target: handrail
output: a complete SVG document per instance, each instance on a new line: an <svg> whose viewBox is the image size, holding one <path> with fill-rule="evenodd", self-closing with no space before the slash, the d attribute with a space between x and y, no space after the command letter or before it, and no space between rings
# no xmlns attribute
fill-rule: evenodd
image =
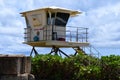
<svg viewBox="0 0 120 80"><path fill-rule="evenodd" d="M66 26L66 31L62 30L55 30L55 32L60 33L56 35L59 37L61 37L65 38L65 41L66 39L69 43L69 41L72 42L88 42L88 28L80 27ZM46 40L51 40L51 38L49 37L46 36L52 36L51 32L52 31L47 28L51 25L44 25L42 29L43 31L43 39ZM30 28L25 28L26 32L25 31L26 35L25 33L26 36L25 37L32 37L30 36L34 33L32 33L32 29ZM65 34L66 35L61 35L61 34ZM30 33L27 32L30 31ZM37 30L39 30L38 28ZM26 39L28 38L24 38ZM29 33L29 36L28 35Z"/></svg>
<svg viewBox="0 0 120 80"><path fill-rule="evenodd" d="M73 26L66 26L66 27L70 28L68 27L73 28L77 28L81 29L79 28L84 29L89 29L84 27L81 27L77 26L79 27Z"/></svg>
<svg viewBox="0 0 120 80"><path fill-rule="evenodd" d="M87 52L88 49L89 52L91 53L87 53L91 55L91 56L98 55L96 57L100 58L101 54L93 45L88 45L90 46L84 48L87 48L83 50L86 52ZM87 49L87 50L86 50L86 49Z"/></svg>
<svg viewBox="0 0 120 80"><path fill-rule="evenodd" d="M101 53L92 45L89 46L94 49L98 54L97 53L98 57L98 59L101 55Z"/></svg>

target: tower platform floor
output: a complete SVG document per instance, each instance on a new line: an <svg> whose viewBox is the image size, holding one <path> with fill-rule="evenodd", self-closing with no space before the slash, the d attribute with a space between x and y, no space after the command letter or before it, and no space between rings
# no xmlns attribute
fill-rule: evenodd
<svg viewBox="0 0 120 80"><path fill-rule="evenodd" d="M61 48L64 47L62 48L73 47L84 47L89 45L89 43L87 42L73 42L59 41L38 41L36 42L22 42L25 44L36 47L51 47L55 46L56 47Z"/></svg>

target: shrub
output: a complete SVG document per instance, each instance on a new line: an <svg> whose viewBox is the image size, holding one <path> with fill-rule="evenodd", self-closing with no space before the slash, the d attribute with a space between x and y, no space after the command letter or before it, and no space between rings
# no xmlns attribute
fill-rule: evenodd
<svg viewBox="0 0 120 80"><path fill-rule="evenodd" d="M47 80L120 80L120 56L110 55L112 56L105 56L101 57L101 59L86 55L81 54L74 56L62 58L62 57L56 55L52 55L47 54L43 55L39 55L32 58L32 73L35 75L36 79L37 80L42 80L40 79ZM100 62L101 60L101 64Z"/></svg>
<svg viewBox="0 0 120 80"><path fill-rule="evenodd" d="M102 77L101 75L102 80L120 80L120 56L111 55L109 56L103 56L101 59L101 71Z"/></svg>

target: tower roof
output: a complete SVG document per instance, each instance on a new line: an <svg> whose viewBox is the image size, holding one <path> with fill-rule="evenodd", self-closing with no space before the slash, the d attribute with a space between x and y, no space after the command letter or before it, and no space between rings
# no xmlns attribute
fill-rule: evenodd
<svg viewBox="0 0 120 80"><path fill-rule="evenodd" d="M58 12L69 13L71 17L72 16L76 16L76 15L81 13L81 12L76 10L72 10L64 8L52 6L50 7L46 7L38 9L28 11L20 13L24 15L25 14L30 12L39 11L43 10L53 12Z"/></svg>

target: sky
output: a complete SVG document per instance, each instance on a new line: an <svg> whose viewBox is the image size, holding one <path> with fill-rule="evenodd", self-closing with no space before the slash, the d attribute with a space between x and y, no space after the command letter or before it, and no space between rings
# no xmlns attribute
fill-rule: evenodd
<svg viewBox="0 0 120 80"><path fill-rule="evenodd" d="M69 9L82 11L82 14L74 18L69 21L68 25L76 26L85 27L89 28L89 40L90 44L97 48L101 55L112 55L110 54L120 55L119 53L120 49L120 0L59 0L61 1L57 0L0 0L0 54L22 54L29 55L30 52L32 47L22 43L24 40L24 29L26 26L24 18L20 16L22 15L18 14L25 11L41 8L44 7L54 6L67 8ZM47 51L49 52L50 51L44 48L40 48L38 49L42 52L39 53L45 53L46 50Z"/></svg>

